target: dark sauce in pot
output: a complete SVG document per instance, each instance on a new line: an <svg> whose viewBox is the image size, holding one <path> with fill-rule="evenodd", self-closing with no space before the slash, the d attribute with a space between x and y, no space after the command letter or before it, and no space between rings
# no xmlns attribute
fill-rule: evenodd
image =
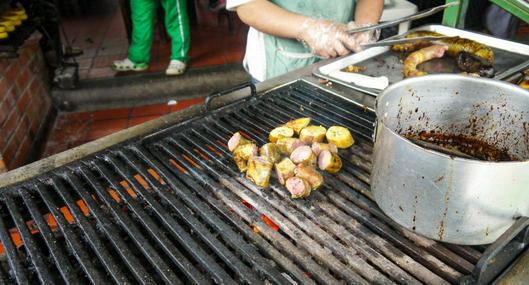
<svg viewBox="0 0 529 285"><path fill-rule="evenodd" d="M418 133L408 133L403 136L422 147L430 148L425 144L435 145L436 147L431 149L451 155L479 160L490 161L517 161L518 159L508 154L507 149L500 149L497 147L488 143L475 138L459 135L444 134L431 131L422 131ZM464 155L457 155L457 153L463 153ZM426 142L426 144L420 143L421 142Z"/></svg>

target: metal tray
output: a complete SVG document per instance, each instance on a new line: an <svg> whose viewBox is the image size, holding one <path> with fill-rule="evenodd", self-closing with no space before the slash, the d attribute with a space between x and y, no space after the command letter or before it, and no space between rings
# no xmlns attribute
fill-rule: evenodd
<svg viewBox="0 0 529 285"><path fill-rule="evenodd" d="M314 70L313 74L318 77L332 81L377 97L380 91L351 84L332 77L329 74L334 71L340 70L351 64L368 67L362 74L373 76L388 76L390 84L403 80L402 70L403 66L402 62L406 55L402 53L391 51L389 46L387 47L376 47L367 49L361 52L337 59ZM496 74L495 78L499 80L504 80L523 69L529 67L529 45L504 40L481 34L439 25L427 25L410 30L408 33L419 30L432 31L451 36L458 36L480 42L489 46L493 49L495 56L494 66L496 70ZM455 61L450 58L444 57L441 59L435 59L422 64L421 69L430 73L457 73L459 71L455 65Z"/></svg>

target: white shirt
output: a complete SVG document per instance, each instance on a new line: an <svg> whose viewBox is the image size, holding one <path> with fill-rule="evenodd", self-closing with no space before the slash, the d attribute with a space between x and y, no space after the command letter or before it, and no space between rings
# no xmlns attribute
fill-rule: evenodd
<svg viewBox="0 0 529 285"><path fill-rule="evenodd" d="M251 76L259 81L264 81L266 77L266 57L264 41L264 34L257 30L252 27L250 27L247 38L247 42L244 60L243 64L246 69L251 75ZM227 0L226 4L226 8L231 11L234 11L239 6L252 1L253 0Z"/></svg>

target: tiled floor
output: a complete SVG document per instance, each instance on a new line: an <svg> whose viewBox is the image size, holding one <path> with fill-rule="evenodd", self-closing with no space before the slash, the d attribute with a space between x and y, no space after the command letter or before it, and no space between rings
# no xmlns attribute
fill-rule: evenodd
<svg viewBox="0 0 529 285"><path fill-rule="evenodd" d="M89 2L89 8L79 15L68 15L63 18L63 23L67 37L72 46L80 47L85 52L75 60L79 63L80 79L104 78L127 75L131 73L117 73L109 67L114 60L126 58L129 44L127 40L125 28L117 0L95 0ZM216 12L212 12L207 9L208 0L196 0L197 25L191 26L191 47L189 53L190 59L189 64L190 68L242 62L246 40L247 28L234 14L232 18L235 24L233 32L229 32L227 16ZM165 70L170 60L170 43L161 40L159 29L155 27L150 68L145 72L156 72Z"/></svg>
<svg viewBox="0 0 529 285"><path fill-rule="evenodd" d="M177 111L202 102L203 98L179 101L174 104L160 104L143 106L131 108L123 108L97 111L93 112L69 113L59 115L54 124L53 129L48 138L42 157L46 157L53 154L64 151L82 144L116 132L145 122L166 114Z"/></svg>

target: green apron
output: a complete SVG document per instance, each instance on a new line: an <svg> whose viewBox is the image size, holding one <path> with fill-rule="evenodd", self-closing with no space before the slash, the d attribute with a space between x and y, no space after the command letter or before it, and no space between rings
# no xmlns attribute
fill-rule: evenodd
<svg viewBox="0 0 529 285"><path fill-rule="evenodd" d="M294 39L281 38L265 34L264 39L266 58L266 79L281 75L288 72L308 65L317 62L319 58L311 54L310 48L306 47L300 42ZM347 23L353 19L355 2L354 0L335 0L331 1L321 0L272 0L272 2L286 10L313 18L318 19L325 19L343 23Z"/></svg>

